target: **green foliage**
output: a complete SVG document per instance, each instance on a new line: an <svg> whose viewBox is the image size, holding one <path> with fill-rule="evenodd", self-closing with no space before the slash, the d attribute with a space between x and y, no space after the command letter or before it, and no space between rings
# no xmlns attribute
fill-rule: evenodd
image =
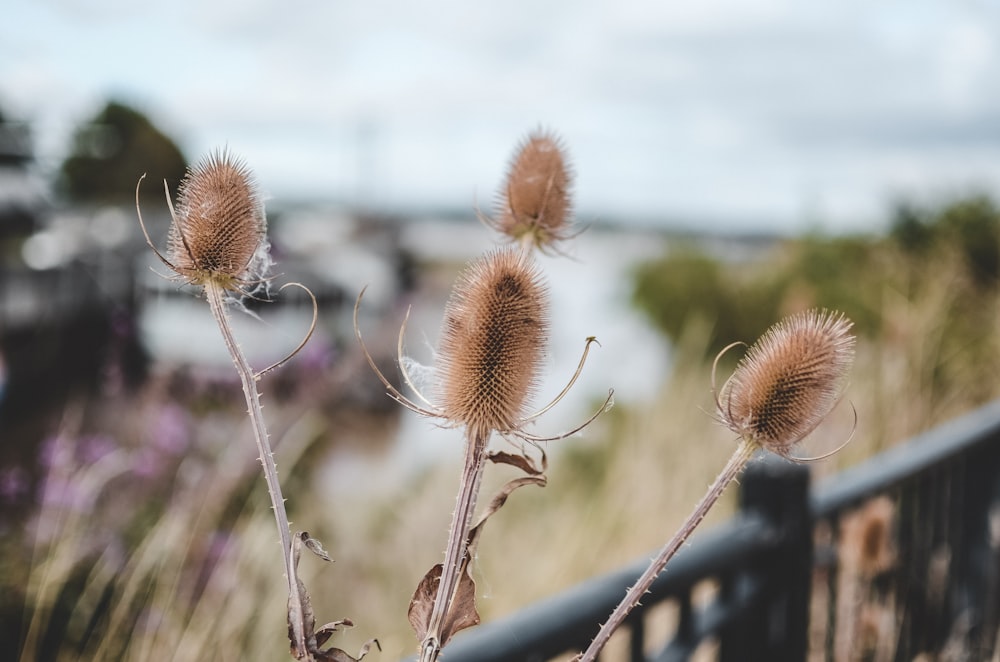
<svg viewBox="0 0 1000 662"><path fill-rule="evenodd" d="M96 116L78 128L75 133L73 154L64 161L61 167L61 183L67 196L74 202L124 203L132 200L138 179L145 173L151 186L145 187L146 194L162 196L162 181L166 180L175 187L185 173L186 161L177 145L140 112L118 102L110 102Z"/></svg>
<svg viewBox="0 0 1000 662"><path fill-rule="evenodd" d="M995 288L1000 275L1000 210L992 200L985 196L977 196L958 201L938 211L924 211L903 204L897 211L890 230L890 238L904 251L916 261L947 248L957 251L965 268L966 273L977 287Z"/></svg>
<svg viewBox="0 0 1000 662"><path fill-rule="evenodd" d="M929 368L942 378L958 382L956 365L982 366L994 344L990 343L1000 274L1000 211L990 199L980 196L958 201L934 210L919 210L905 205L898 208L887 235L830 237L814 235L776 243L749 263L729 263L687 245L637 269L633 300L671 340L678 343L689 324L708 322L713 330L705 352L710 356L732 341L752 342L765 328L783 315L809 307L835 308L852 318L859 334L882 339L905 332L906 319L899 319L900 306L933 306L940 325L940 340Z"/></svg>
<svg viewBox="0 0 1000 662"><path fill-rule="evenodd" d="M730 267L691 246L684 246L660 260L640 265L636 271L633 300L670 339L679 341L688 324L696 320L711 329L707 348L714 352L735 339L751 339L765 329L773 320L777 307L772 291L773 285L766 278L735 277Z"/></svg>
<svg viewBox="0 0 1000 662"><path fill-rule="evenodd" d="M857 331L870 335L880 330L881 286L890 277L891 266L882 262L886 257L884 242L861 237L837 237L809 236L786 244L787 263L779 265L773 277L776 282L772 287L772 296L780 301L778 310L769 322L773 323L779 316L809 307L834 309L844 313L853 320Z"/></svg>

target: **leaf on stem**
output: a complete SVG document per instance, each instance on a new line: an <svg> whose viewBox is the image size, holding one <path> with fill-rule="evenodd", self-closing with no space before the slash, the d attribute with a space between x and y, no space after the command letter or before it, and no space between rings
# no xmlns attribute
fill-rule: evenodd
<svg viewBox="0 0 1000 662"><path fill-rule="evenodd" d="M475 555L485 522L506 503L508 497L517 489L526 485L545 487L547 480L543 473L546 463L543 452L540 468L528 456L503 452L494 452L487 457L492 461L517 467L530 475L509 481L494 496L474 527L470 531L462 563L460 579L450 610L442 622L440 634L440 647L446 645L453 635L463 629L477 625L481 621L475 602L475 582L471 575L470 562ZM426 637L443 566L437 563L420 581L409 606L408 619L418 638L422 642Z"/></svg>
<svg viewBox="0 0 1000 662"><path fill-rule="evenodd" d="M475 584L469 569L470 557L467 552L463 559L459 581L450 611L446 614L440 628L440 645L444 646L455 633L478 624L480 619L475 603ZM441 577L443 565L439 563L432 567L419 583L411 601L408 612L408 619L418 638L421 642L426 637L438 587Z"/></svg>
<svg viewBox="0 0 1000 662"><path fill-rule="evenodd" d="M321 544L306 532L297 532L291 542L291 561L288 569L293 589L290 593L288 605L288 632L291 654L296 659L311 662L360 662L374 645L381 650L377 640L373 639L366 642L356 658L337 648L330 648L325 650L321 648L340 627L352 627L353 623L349 618L328 623L317 630L311 600L304 584L298 576L297 571L303 545L319 557L330 560Z"/></svg>
<svg viewBox="0 0 1000 662"><path fill-rule="evenodd" d="M547 476L539 474L514 479L506 483L493 497L489 505L477 523L470 532L469 548L470 554L474 554L482 528L486 521L505 504L511 493L521 487L528 485L543 487L547 484Z"/></svg>
<svg viewBox="0 0 1000 662"><path fill-rule="evenodd" d="M547 455L541 450L541 457L538 462L522 453L515 454L502 451L494 451L487 454L487 459L495 464L505 464L517 467L529 475L543 475L547 467Z"/></svg>

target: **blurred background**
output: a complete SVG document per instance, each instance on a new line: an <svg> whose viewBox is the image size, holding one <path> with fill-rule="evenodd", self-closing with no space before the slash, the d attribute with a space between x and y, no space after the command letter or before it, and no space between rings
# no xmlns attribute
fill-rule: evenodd
<svg viewBox="0 0 1000 662"><path fill-rule="evenodd" d="M491 213L509 159L528 132L542 127L561 136L574 168L577 237L541 261L553 295L552 335L538 406L561 391L591 334L601 342L569 396L539 422L537 433L554 434L585 420L614 386L617 406L582 434L553 445L549 487L513 496L483 538L476 570L486 620L648 553L672 531L732 450L732 439L711 420L710 359L730 341L750 341L783 315L812 306L841 309L857 323L859 360L849 395L859 414L857 440L814 471L824 475L997 396L1000 249L1000 3L624 2L178 2L167 4L11 0L0 28L0 647L26 659L281 659L286 649L281 559L238 381L208 308L196 292L166 278L139 231L135 205L137 179L143 217L162 250L169 218L162 182L173 196L188 164L224 146L245 159L265 194L277 285L298 280L313 289L321 305L318 331L302 353L261 383L292 522L324 541L337 563L302 562L320 622L350 616L358 626L334 641L349 651L378 636L386 661L414 652L405 611L416 582L443 551L457 479L462 434L411 415L389 400L360 355L350 320L355 297L368 285L360 321L367 343L393 378L397 332L409 306L407 351L429 384L441 311L460 267L499 241L477 216ZM287 289L272 303L249 302L252 316L233 311L239 339L255 365L264 367L297 346L312 312L303 296ZM850 434L852 415L842 410L815 437L807 456L835 446Z"/></svg>

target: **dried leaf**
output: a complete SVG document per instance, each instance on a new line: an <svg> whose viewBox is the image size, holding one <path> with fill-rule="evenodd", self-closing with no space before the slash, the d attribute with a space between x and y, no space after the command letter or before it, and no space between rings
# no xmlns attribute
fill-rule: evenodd
<svg viewBox="0 0 1000 662"><path fill-rule="evenodd" d="M518 468L530 475L541 475L547 469L547 459L543 450L539 464L533 459L522 453L514 454L502 451L494 451L487 454L487 459L496 464L507 464Z"/></svg>
<svg viewBox="0 0 1000 662"><path fill-rule="evenodd" d="M381 650L377 640L373 639L365 644L356 658L337 648L322 650L321 646L329 640L339 627L353 627L353 622L348 618L324 624L317 632L315 628L315 619L310 598L304 584L298 576L297 571L303 544L315 554L328 561L329 557L319 542L309 536L308 532L298 532L292 537L290 563L288 571L291 580L288 604L288 632L291 653L296 659L311 662L360 662L368 652L373 643Z"/></svg>
<svg viewBox="0 0 1000 662"><path fill-rule="evenodd" d="M463 560L459 582L449 613L445 615L440 628L440 646L444 646L456 632L479 624L480 618L475 602L475 583L471 575L470 561L474 556L483 527L488 518L500 509L513 491L526 485L546 486L547 478L543 475L532 475L509 481L493 498L475 526L471 529ZM443 564L436 564L421 580L412 597L408 612L408 619L419 641L426 638L443 568ZM527 471L531 461L522 455L514 455L500 452L491 455L500 457L500 462L517 466Z"/></svg>
<svg viewBox="0 0 1000 662"><path fill-rule="evenodd" d="M301 546L304 539L308 539L308 533L300 532L292 537L290 566L287 570L289 578L288 619L288 633L292 656L300 660L311 659L311 649L316 648L314 634L315 620L309 596L304 584L297 575L297 570L301 553Z"/></svg>
<svg viewBox="0 0 1000 662"><path fill-rule="evenodd" d="M318 540L308 537L308 533L304 532L300 535L304 537L303 541L305 545L312 553L326 561L332 562L331 558Z"/></svg>
<svg viewBox="0 0 1000 662"><path fill-rule="evenodd" d="M363 645L357 657L352 656L340 649L332 648L325 651L317 651L314 655L315 662L360 662L367 654L370 650L371 646L375 645L380 652L381 650L380 645L376 639L371 639Z"/></svg>
<svg viewBox="0 0 1000 662"><path fill-rule="evenodd" d="M415 632L418 641L423 641L426 636L435 598L437 593L437 589L443 569L443 564L435 564L420 581L412 597L408 610L408 619Z"/></svg>
<svg viewBox="0 0 1000 662"><path fill-rule="evenodd" d="M353 622L349 619L342 619L324 625L315 632L316 645L320 647L339 629L342 627L353 627Z"/></svg>
<svg viewBox="0 0 1000 662"><path fill-rule="evenodd" d="M455 633L478 624L480 619L475 603L475 583L470 574L469 563L470 557L467 552L464 558L459 581L451 608L442 621L439 635L441 647L445 645ZM408 618L416 634L418 640L423 641L426 636L443 566L437 563L424 577L418 585L410 604Z"/></svg>
<svg viewBox="0 0 1000 662"><path fill-rule="evenodd" d="M443 621L441 631L441 646L445 645L455 633L467 628L479 624L481 619L476 607L475 598L475 583L471 576L470 563L470 557L467 553L464 561L460 578L450 612Z"/></svg>

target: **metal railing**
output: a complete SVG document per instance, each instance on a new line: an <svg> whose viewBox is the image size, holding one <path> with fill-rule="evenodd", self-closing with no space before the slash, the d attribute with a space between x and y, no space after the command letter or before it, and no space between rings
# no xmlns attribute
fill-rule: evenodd
<svg viewBox="0 0 1000 662"><path fill-rule="evenodd" d="M640 606L631 613L625 633L629 661L687 660L699 647L717 660L911 660L923 652L951 651L955 659L987 660L996 647L1000 604L1000 406L999 401L930 431L825 481L810 491L808 468L773 458L753 461L741 481L739 512L728 522L700 536L668 565ZM602 622L647 565L645 561L587 582L505 618L462 633L444 651L448 662L540 662L585 649ZM708 602L694 599L707 586L711 596Z"/></svg>

